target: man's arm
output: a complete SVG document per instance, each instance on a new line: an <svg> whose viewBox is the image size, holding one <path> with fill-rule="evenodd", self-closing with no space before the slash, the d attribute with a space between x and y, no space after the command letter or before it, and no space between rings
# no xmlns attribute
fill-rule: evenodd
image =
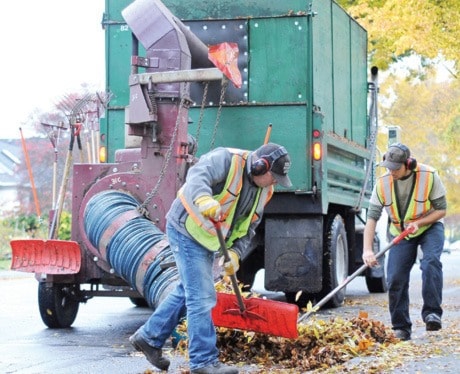
<svg viewBox="0 0 460 374"><path fill-rule="evenodd" d="M208 196L212 197L216 192L214 190L214 186L224 183L227 177L231 162L232 155L224 148L217 148L205 154L204 154L194 166L189 169L187 176L187 180L183 191L186 198L189 202L194 202L199 198L203 196Z"/></svg>
<svg viewBox="0 0 460 374"><path fill-rule="evenodd" d="M414 233L421 227L426 226L434 223L445 217L447 207L447 203L445 195L442 196L435 199L431 200L432 208L426 215L422 217L417 220L408 223L405 228L414 228Z"/></svg>
<svg viewBox="0 0 460 374"><path fill-rule="evenodd" d="M405 226L405 229L410 228L414 228L414 233L416 233L419 228L425 226L432 224L438 221L443 218L446 214L446 210L444 209L442 210L433 210L428 214L417 220L409 223Z"/></svg>
<svg viewBox="0 0 460 374"><path fill-rule="evenodd" d="M377 222L375 219L368 217L366 223L364 231L363 240L363 253L362 258L364 263L369 266L374 266L378 264L378 262L373 252L373 243L376 230Z"/></svg>

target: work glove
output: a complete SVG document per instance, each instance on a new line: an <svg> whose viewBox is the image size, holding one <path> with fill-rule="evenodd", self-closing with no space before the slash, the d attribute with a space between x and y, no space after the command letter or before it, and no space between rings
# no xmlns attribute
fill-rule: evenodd
<svg viewBox="0 0 460 374"><path fill-rule="evenodd" d="M223 260L223 275L226 276L231 276L235 274L238 271L239 267L239 257L237 253L233 250L232 249L228 249L228 251L230 259L229 261L225 261L224 257Z"/></svg>
<svg viewBox="0 0 460 374"><path fill-rule="evenodd" d="M221 207L218 201L214 200L211 196L201 196L195 200L195 204L198 208L200 213L207 219L212 219L217 221L220 219L221 211Z"/></svg>

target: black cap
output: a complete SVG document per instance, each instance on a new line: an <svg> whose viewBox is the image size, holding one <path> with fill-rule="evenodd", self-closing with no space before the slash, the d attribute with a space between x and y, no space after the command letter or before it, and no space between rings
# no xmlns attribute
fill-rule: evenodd
<svg viewBox="0 0 460 374"><path fill-rule="evenodd" d="M284 187L291 187L292 183L290 179L287 174L288 174L291 164L290 158L288 153L286 149L282 146L274 143L269 143L262 146L256 150L256 153L259 158L264 158L269 162L270 166L270 170L277 182L279 184Z"/></svg>
<svg viewBox="0 0 460 374"><path fill-rule="evenodd" d="M399 170L402 166L402 165L406 164L410 156L410 151L408 147L400 143L396 143L389 146L388 150L383 157L384 161L379 164L379 166L385 167L391 170Z"/></svg>

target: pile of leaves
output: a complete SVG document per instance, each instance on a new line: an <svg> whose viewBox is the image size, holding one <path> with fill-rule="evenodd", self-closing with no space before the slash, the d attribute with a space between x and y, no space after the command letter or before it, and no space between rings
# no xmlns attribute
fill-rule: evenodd
<svg viewBox="0 0 460 374"><path fill-rule="evenodd" d="M298 339L289 339L248 331L217 327L217 343L220 353L220 361L231 364L241 364L269 368L302 371L307 371L330 368L348 361L355 357L373 355L390 345L401 341L394 336L392 330L379 321L370 319L365 311L361 311L358 316L352 319L344 319L336 316L328 321L312 316L303 323L298 324ZM177 330L184 338L179 342L178 349L183 354L187 355L186 320ZM232 293L230 282L224 280L216 284L216 291L221 292ZM310 301L303 312L315 312ZM247 298L248 295L241 290Z"/></svg>
<svg viewBox="0 0 460 374"><path fill-rule="evenodd" d="M236 330L219 327L217 344L220 351L220 359L224 362L228 363L260 366L265 368L269 367L281 369L295 369L299 371L315 370L341 364L355 357L371 355L391 344L399 342L390 329L380 322L368 318L362 313L358 317L348 320L336 317L328 321L323 320L312 317L305 323L298 326L299 335L298 339L289 339L245 331ZM180 342L179 349L186 351L186 339ZM185 334L186 329L184 325L181 331Z"/></svg>

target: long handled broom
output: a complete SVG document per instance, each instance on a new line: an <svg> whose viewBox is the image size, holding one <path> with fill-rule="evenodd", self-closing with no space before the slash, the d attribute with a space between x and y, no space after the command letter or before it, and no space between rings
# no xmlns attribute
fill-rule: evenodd
<svg viewBox="0 0 460 374"><path fill-rule="evenodd" d="M348 277L339 285L329 293L322 299L316 304L312 308L312 309L303 315L298 319L298 323L302 323L304 321L317 311L323 306L338 292L369 267L365 264L364 264L359 268L352 274ZM379 258L385 254L391 248L402 240L408 235L413 232L413 228L407 229L400 234L391 241L390 244L378 252L374 257Z"/></svg>

